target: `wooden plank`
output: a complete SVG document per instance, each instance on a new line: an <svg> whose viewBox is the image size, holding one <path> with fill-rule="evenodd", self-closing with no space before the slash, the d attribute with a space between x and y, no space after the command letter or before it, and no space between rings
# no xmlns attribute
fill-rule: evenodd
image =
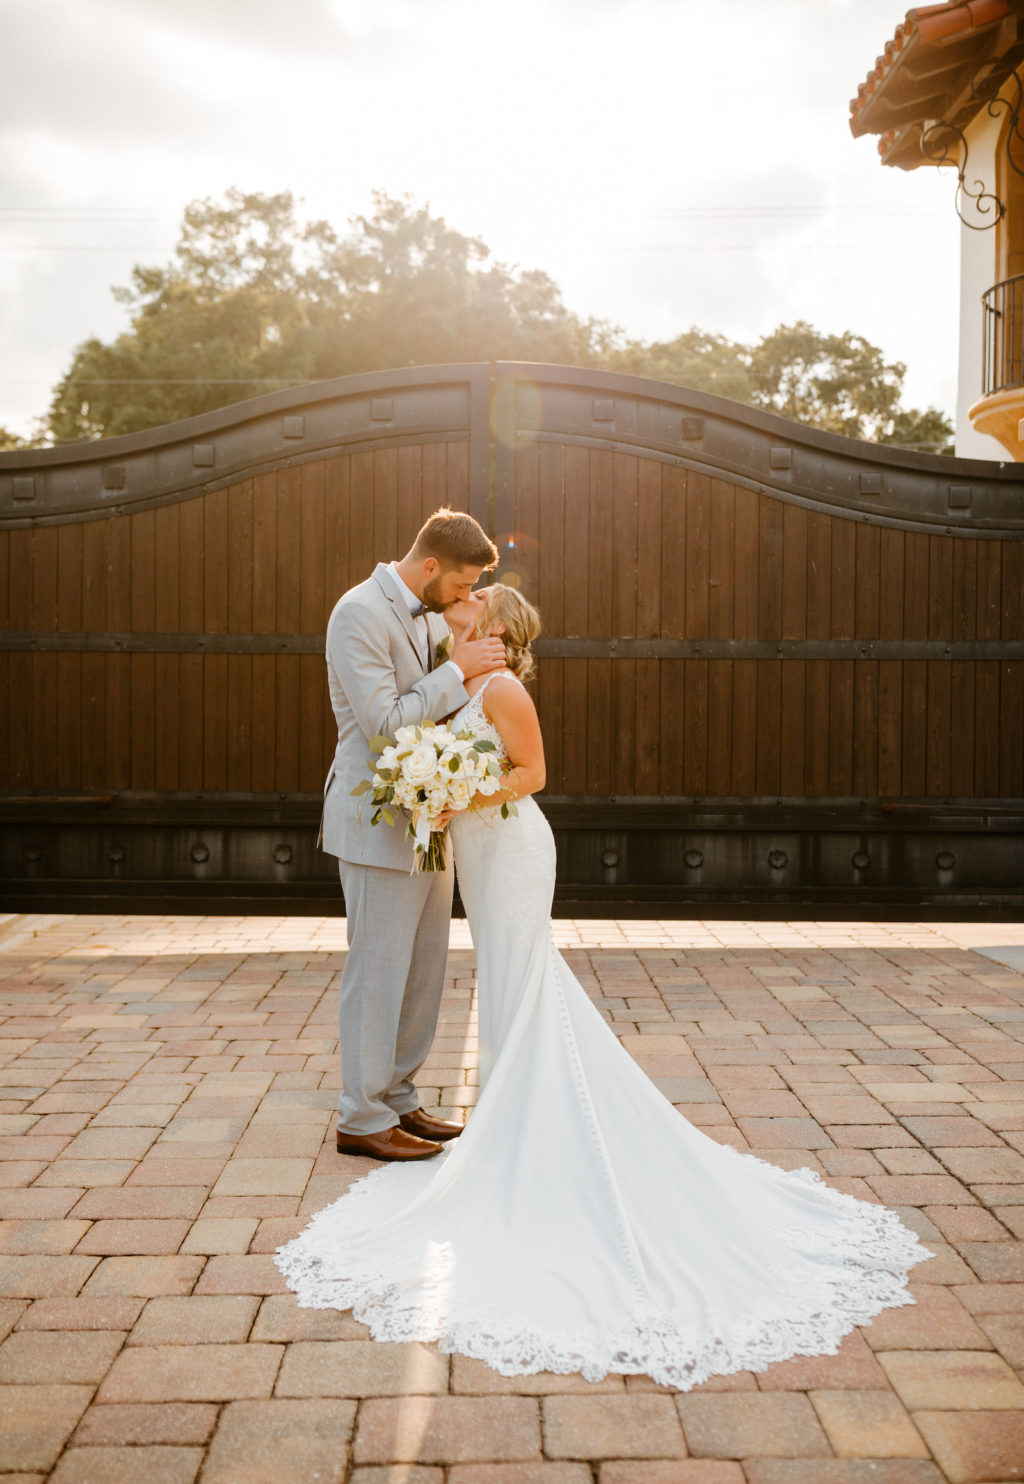
<svg viewBox="0 0 1024 1484"><path fill-rule="evenodd" d="M137 791L150 791L156 787L156 723L157 717L155 656L150 653L131 653L130 658L130 687L129 720L131 760L130 768L131 788ZM136 605L133 591L133 612Z"/></svg>
<svg viewBox="0 0 1024 1484"><path fill-rule="evenodd" d="M976 795L981 798L998 798L1000 790L999 661L979 661L976 667L975 757Z"/></svg>
<svg viewBox="0 0 1024 1484"><path fill-rule="evenodd" d="M555 635L565 635L565 607L564 574L561 556L565 545L564 516L565 497L564 446L560 444L542 444L539 450L538 476L539 480L539 503L538 522L539 560L538 589L540 609L546 632ZM560 670L557 688L560 696L562 683Z"/></svg>
<svg viewBox="0 0 1024 1484"><path fill-rule="evenodd" d="M123 632L131 629L131 540L132 532L130 515L113 519L108 522L107 553L108 579L106 589L107 628L113 632Z"/></svg>
<svg viewBox="0 0 1024 1484"><path fill-rule="evenodd" d="M709 477L689 470L686 478L685 515L685 636L696 639L708 637L709 620L710 510L711 497Z"/></svg>
<svg viewBox="0 0 1024 1484"><path fill-rule="evenodd" d="M923 533L904 532L904 612L902 637L909 639L924 639L928 637L929 555L929 536Z"/></svg>
<svg viewBox="0 0 1024 1484"><path fill-rule="evenodd" d="M105 730L107 720L106 707L106 690L108 666L108 656L101 654L82 654L82 758L81 785L84 790L102 790L107 786L106 767L107 752Z"/></svg>
<svg viewBox="0 0 1024 1484"><path fill-rule="evenodd" d="M564 477L565 500L564 519L565 539L558 553L550 552L549 556L561 562L563 573L564 634L568 637L586 636L588 629L589 606L587 589L589 566L589 450L568 445L565 450ZM578 673L575 668L567 669L565 679L567 707L570 693L575 694Z"/></svg>
<svg viewBox="0 0 1024 1484"><path fill-rule="evenodd" d="M82 654L63 652L56 655L56 784L59 790L78 791L82 785Z"/></svg>
<svg viewBox="0 0 1024 1484"><path fill-rule="evenodd" d="M399 447L397 451L397 487L396 496L397 550L403 553L411 549L418 533L424 522L422 514L423 490L423 445L413 444ZM323 470L323 486L326 493L328 479L332 477L329 463ZM333 502L328 499L327 504L328 510ZM333 590L329 587L325 590L329 593Z"/></svg>
<svg viewBox="0 0 1024 1484"><path fill-rule="evenodd" d="M611 450L592 450L589 462L589 513L587 587L587 634L606 638L612 633L613 617L614 547L616 538L613 527L614 472L614 455Z"/></svg>
<svg viewBox="0 0 1024 1484"><path fill-rule="evenodd" d="M977 541L978 582L976 620L976 637L980 640L991 640L1000 638L1001 602L1002 543L996 540Z"/></svg>
<svg viewBox="0 0 1024 1484"><path fill-rule="evenodd" d="M881 527L862 523L854 528L856 548L855 563L855 601L854 636L860 639L875 639L879 637L880 615L880 567Z"/></svg>
<svg viewBox="0 0 1024 1484"><path fill-rule="evenodd" d="M10 589L11 585L10 564L11 531L5 529L0 531L0 627L7 629L12 629L16 627L10 620Z"/></svg>
<svg viewBox="0 0 1024 1484"><path fill-rule="evenodd" d="M445 503L453 509L468 512L470 507L469 474L469 445L467 440L454 440L446 443L446 454L445 471L446 476L445 495Z"/></svg>
<svg viewBox="0 0 1024 1484"><path fill-rule="evenodd" d="M106 748L106 760L104 770L104 782L112 791L131 787L131 655L115 653L104 657L106 662L105 707L106 719L104 729Z"/></svg>
<svg viewBox="0 0 1024 1484"><path fill-rule="evenodd" d="M82 627L86 632L103 631L107 625L107 588L109 579L108 552L108 539L111 522L107 519L83 522L82 530L83 550Z"/></svg>
<svg viewBox="0 0 1024 1484"><path fill-rule="evenodd" d="M758 567L758 545L759 497L753 491L737 488L735 492L735 537L734 570L735 638L756 638L759 600Z"/></svg>
<svg viewBox="0 0 1024 1484"><path fill-rule="evenodd" d="M1024 639L1024 541L1008 541L1003 544L1003 578L1001 586L1001 639L1008 641Z"/></svg>
<svg viewBox="0 0 1024 1484"><path fill-rule="evenodd" d="M975 663L970 661L951 661L951 699L952 731L950 747L950 788L953 798L969 798L974 794L975 778L974 741L975 695Z"/></svg>
<svg viewBox="0 0 1024 1484"><path fill-rule="evenodd" d="M59 629L70 631L80 631L83 626L83 527L81 523L73 522L58 526L57 581L57 624Z"/></svg>
<svg viewBox="0 0 1024 1484"><path fill-rule="evenodd" d="M253 481L252 588L252 618L253 632L259 634L273 634L276 630L277 592L277 473L257 475Z"/></svg>
<svg viewBox="0 0 1024 1484"><path fill-rule="evenodd" d="M873 660L853 661L854 675L854 712L852 793L856 798L874 799L878 792L879 766L879 685L878 662Z"/></svg>
<svg viewBox="0 0 1024 1484"><path fill-rule="evenodd" d="M729 796L732 792L733 691L732 660L713 660L708 663L708 796Z"/></svg>
<svg viewBox="0 0 1024 1484"><path fill-rule="evenodd" d="M274 719L275 731L275 755L276 791L296 793L299 789L300 765L300 738L301 678L300 656L277 656L275 680L276 707Z"/></svg>
<svg viewBox="0 0 1024 1484"><path fill-rule="evenodd" d="M556 658L547 658L539 661L537 675L537 704L543 738L547 775L545 790L554 794L567 792L563 746L563 705L562 686L564 661Z"/></svg>
<svg viewBox="0 0 1024 1484"><path fill-rule="evenodd" d="M878 788L881 798L898 798L902 791L902 692L903 662L898 660L883 660L878 663Z"/></svg>
<svg viewBox="0 0 1024 1484"><path fill-rule="evenodd" d="M21 695L16 698L11 682L10 651L0 649L0 696L5 697L5 704L0 713L0 787L10 789L14 784L14 780L11 759L11 714L13 710L24 708L26 697ZM6 594L0 594L0 606L2 606ZM6 544L0 540L0 546ZM1 573L6 579L6 572Z"/></svg>
<svg viewBox="0 0 1024 1484"><path fill-rule="evenodd" d="M605 795L612 793L612 682L611 671L613 664L620 663L609 659L590 659L587 663L587 793Z"/></svg>
<svg viewBox="0 0 1024 1484"><path fill-rule="evenodd" d="M1001 664L1000 685L1000 793L1003 798L1019 800L1024 794L1024 662L1008 661Z"/></svg>
<svg viewBox="0 0 1024 1484"><path fill-rule="evenodd" d="M978 602L978 582L979 548L991 543L959 538L952 541L953 554L952 599L953 605L952 638L956 640L972 640L976 638Z"/></svg>
<svg viewBox="0 0 1024 1484"><path fill-rule="evenodd" d="M152 632L155 626L156 569L156 511L146 510L129 516L131 546L130 569L130 611L132 632Z"/></svg>
<svg viewBox="0 0 1024 1484"><path fill-rule="evenodd" d="M227 761L228 717L228 654L208 654L203 657L203 789L208 792L222 792L228 788Z"/></svg>
<svg viewBox="0 0 1024 1484"><path fill-rule="evenodd" d="M632 794L637 786L637 661L630 659L618 659L611 666L611 792L616 795Z"/></svg>
<svg viewBox="0 0 1024 1484"><path fill-rule="evenodd" d="M229 792L249 793L253 786L253 726L267 726L268 718L253 713L252 657L247 655L227 655L226 787ZM314 663L320 664L316 656L308 656Z"/></svg>
<svg viewBox="0 0 1024 1484"><path fill-rule="evenodd" d="M203 630L208 633L222 633L228 630L229 535L228 528L228 491L224 489L203 497ZM297 589L299 576L296 563L290 574L293 585ZM295 632L295 625L289 625L282 632Z"/></svg>
<svg viewBox="0 0 1024 1484"><path fill-rule="evenodd" d="M228 544L228 574L227 617L228 631L235 633L253 633L254 505L254 482L246 479L229 490L227 504ZM322 529L320 547L309 554L309 566L304 562L299 583L302 594L322 580ZM303 466L303 476L309 467L319 466Z"/></svg>
<svg viewBox="0 0 1024 1484"><path fill-rule="evenodd" d="M671 761L676 774L679 765L673 761L676 756L681 757L682 769L681 789L666 788L666 792L679 791L688 796L703 797L708 793L709 661L702 659L689 659L682 662L682 675L671 669L663 682L662 706L672 708L672 699L678 691L682 700L675 702L676 715L671 716L671 725L663 725L663 733L671 745L679 731L678 753L672 754L663 745L663 771ZM670 691L669 698L665 693L667 681ZM680 661L672 661L670 665L679 666Z"/></svg>
<svg viewBox="0 0 1024 1484"><path fill-rule="evenodd" d="M350 461L347 455L327 460L325 471L325 523L324 564L325 608L329 616L335 604L354 582L349 577L349 535Z"/></svg>
<svg viewBox="0 0 1024 1484"><path fill-rule="evenodd" d="M155 512L155 584L154 625L157 632L181 632L179 605L181 586L180 518L182 508L178 503L157 508Z"/></svg>
<svg viewBox="0 0 1024 1484"><path fill-rule="evenodd" d="M732 793L742 796L752 796L756 790L757 702L757 661L740 660L733 663L733 688Z"/></svg>
<svg viewBox="0 0 1024 1484"><path fill-rule="evenodd" d="M636 636L646 638L659 637L661 630L662 522L662 466L652 459L640 459L637 468L636 563Z"/></svg>
<svg viewBox="0 0 1024 1484"><path fill-rule="evenodd" d="M829 662L824 660L807 661L805 695L805 721L806 797L827 796L829 788Z"/></svg>
<svg viewBox="0 0 1024 1484"><path fill-rule="evenodd" d="M813 511L807 518L807 637L811 639L826 639L831 637L831 540L833 523L830 517Z"/></svg>
<svg viewBox="0 0 1024 1484"><path fill-rule="evenodd" d="M803 795L805 786L804 765L805 712L806 702L806 660L786 660L781 666L781 729L780 792L783 797L795 798Z"/></svg>
<svg viewBox="0 0 1024 1484"><path fill-rule="evenodd" d="M929 536L928 639L948 640L951 636L953 619L953 544L952 539L944 536Z"/></svg>
<svg viewBox="0 0 1024 1484"><path fill-rule="evenodd" d="M807 513L803 508L785 503L782 507L783 516L782 638L805 638L807 626L807 541L808 536Z"/></svg>
<svg viewBox="0 0 1024 1484"><path fill-rule="evenodd" d="M204 633L204 614L203 609L205 556L204 543L204 501L199 497L181 503L177 508L179 513L178 547L178 572L179 576L178 609L181 632L190 633Z"/></svg>
<svg viewBox="0 0 1024 1484"><path fill-rule="evenodd" d="M298 633L300 620L301 554L300 504L301 498L301 467L278 470L276 541L276 633Z"/></svg>
<svg viewBox="0 0 1024 1484"><path fill-rule="evenodd" d="M720 638L735 637L735 526L734 521L735 487L725 481L712 478L709 489L709 590L708 627L709 637Z"/></svg>
<svg viewBox="0 0 1024 1484"><path fill-rule="evenodd" d="M350 587L372 575L378 559L375 553L373 527L373 456L371 452L360 452L352 455L350 463L350 502L349 513L350 555ZM283 571L283 561L279 557L278 570ZM278 531L280 540L281 527L279 522Z"/></svg>
<svg viewBox="0 0 1024 1484"><path fill-rule="evenodd" d="M828 794L833 797L847 798L852 794L853 782L854 688L854 661L850 660L829 661L829 707L828 732L829 749L828 768Z"/></svg>
<svg viewBox="0 0 1024 1484"><path fill-rule="evenodd" d="M179 683L180 705L178 716L178 746L180 789L199 792L204 786L205 723L204 710L204 676L205 656L198 654L184 654L179 657ZM263 714L268 725L273 714L271 710ZM269 663L274 664L273 656L268 656Z"/></svg>
<svg viewBox="0 0 1024 1484"><path fill-rule="evenodd" d="M444 443L423 444L421 451L422 487L419 527L423 525L432 513L443 506L445 502L444 496L446 473L446 451ZM358 578L351 575L346 586L354 585ZM351 487L351 469L348 482Z"/></svg>
<svg viewBox="0 0 1024 1484"><path fill-rule="evenodd" d="M615 637L635 636L637 632L639 527L638 523L639 471L638 460L630 455L614 454L612 466L611 513L610 526L606 533L610 552L611 607L609 633Z"/></svg>
<svg viewBox="0 0 1024 1484"><path fill-rule="evenodd" d="M58 539L59 527L34 527L30 533L31 539L29 553L31 577L31 629L50 631L57 629L58 553Z"/></svg>
<svg viewBox="0 0 1024 1484"><path fill-rule="evenodd" d="M57 653L50 652L33 655L33 673L31 689L31 750L29 772L30 787L40 789L55 789L57 778L56 734L57 727Z"/></svg>
<svg viewBox="0 0 1024 1484"><path fill-rule="evenodd" d="M837 518L832 521L831 544L831 638L846 639L854 637L855 629L856 537L857 529L852 521ZM852 707L852 679L851 675L850 694Z"/></svg>
<svg viewBox="0 0 1024 1484"><path fill-rule="evenodd" d="M397 498L398 490L398 450L394 448L375 449L373 456L373 524L374 553L376 560L386 562L399 559L406 554L399 543Z"/></svg>
<svg viewBox="0 0 1024 1484"><path fill-rule="evenodd" d="M273 655L253 655L252 660L252 701L253 723L252 748L252 789L258 793L272 792L275 787L275 750L276 732L274 719L276 710L276 661Z"/></svg>
<svg viewBox="0 0 1024 1484"><path fill-rule="evenodd" d="M656 782L650 765L651 759L645 756L638 741L636 758L637 782L630 790L642 794L653 793L662 795L677 796L683 793L689 743L687 715L686 676L686 662L678 659L661 661L657 677L658 737L656 743L658 765ZM642 683L646 687L654 686L654 680L645 676Z"/></svg>
<svg viewBox="0 0 1024 1484"><path fill-rule="evenodd" d="M926 792L927 724L927 661L905 661L903 667L902 758L902 772L901 795L906 798L923 798Z"/></svg>
<svg viewBox="0 0 1024 1484"><path fill-rule="evenodd" d="M330 764L324 748L325 720L324 712L328 701L326 673L323 661L316 655L303 655L300 664L300 716L301 720L299 786L302 792L320 793Z"/></svg>
<svg viewBox="0 0 1024 1484"><path fill-rule="evenodd" d="M879 530L879 565L880 573L879 596L879 637L885 639L902 638L904 630L904 596L905 550L904 531L884 527Z"/></svg>
<svg viewBox="0 0 1024 1484"><path fill-rule="evenodd" d="M325 470L321 460L302 466L300 505L300 554L299 633L325 635L329 608L325 587L324 560L325 526ZM395 449L395 472L396 479L395 516L397 528L397 457L399 450Z"/></svg>
<svg viewBox="0 0 1024 1484"><path fill-rule="evenodd" d="M535 443L530 443L517 450L515 466L516 487L515 492L515 532L514 567L523 595L536 605L540 595L540 555L538 538L540 517L540 447Z"/></svg>
<svg viewBox="0 0 1024 1484"><path fill-rule="evenodd" d="M158 790L177 791L180 786L180 727L176 720L181 710L180 682L181 656L176 654L157 654L155 658L155 680L158 714L160 718L155 735L155 785Z"/></svg>
<svg viewBox="0 0 1024 1484"><path fill-rule="evenodd" d="M758 600L757 637L764 639L777 639L782 637L783 625L784 549L784 504L772 497L762 494L758 500Z"/></svg>
<svg viewBox="0 0 1024 1484"><path fill-rule="evenodd" d="M6 533L9 545L8 623L12 630L27 631L33 629L32 594L32 529L14 529Z"/></svg>
<svg viewBox="0 0 1024 1484"><path fill-rule="evenodd" d="M15 788L28 788L32 786L33 737L35 662L37 656L28 652L11 651L8 659L9 695L19 698L18 704L6 706L10 784Z"/></svg>
<svg viewBox="0 0 1024 1484"><path fill-rule="evenodd" d="M951 672L949 663L945 660L927 661L927 719L925 792L930 797L946 798L951 794L951 742L953 722L951 708Z"/></svg>
<svg viewBox="0 0 1024 1484"><path fill-rule="evenodd" d="M684 637L686 617L684 576L687 562L686 495L687 471L670 466L662 466L662 539L660 572L658 580L660 593L660 633L663 638Z"/></svg>
<svg viewBox="0 0 1024 1484"><path fill-rule="evenodd" d="M659 758L661 734L661 681L659 660L644 659L636 662L637 727L636 740L636 792L645 797L659 794L661 786L661 762Z"/></svg>
<svg viewBox="0 0 1024 1484"><path fill-rule="evenodd" d="M587 690L588 686L587 659L568 659L563 661L563 773L566 793L585 793L587 789Z"/></svg>
<svg viewBox="0 0 1024 1484"><path fill-rule="evenodd" d="M778 796L781 792L781 661L761 660L756 663L756 694L755 793L759 796ZM781 566L781 519L778 532L779 546L778 560ZM778 610L778 623L781 628L781 604ZM765 576L765 568L762 563L761 576ZM766 613L762 606L762 619Z"/></svg>

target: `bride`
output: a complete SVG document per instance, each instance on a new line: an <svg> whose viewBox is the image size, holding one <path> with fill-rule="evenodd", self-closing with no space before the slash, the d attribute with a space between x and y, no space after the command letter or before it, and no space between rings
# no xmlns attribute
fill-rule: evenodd
<svg viewBox="0 0 1024 1484"><path fill-rule="evenodd" d="M532 670L530 643L540 630L537 613L514 588L495 583L445 612L452 627L503 637L508 668L468 682L471 699L447 724L491 738L508 769L503 790L453 818L451 829L459 885L478 961L480 1097L464 1131L437 1159L376 1168L279 1251L275 1260L303 1307L351 1308L378 1341L437 1341L441 1349L481 1359L505 1375L576 1371L593 1382L609 1372L637 1374L686 1391L715 1374L762 1369L791 1355L835 1354L844 1335L885 1308L914 1302L905 1288L908 1268L931 1255L891 1211L831 1190L809 1169L788 1172L714 1141L686 1122L616 1040L555 948L549 928L556 858L551 830L532 796L544 783L543 745L535 708L523 684ZM515 801L518 814L499 818L501 802Z"/></svg>

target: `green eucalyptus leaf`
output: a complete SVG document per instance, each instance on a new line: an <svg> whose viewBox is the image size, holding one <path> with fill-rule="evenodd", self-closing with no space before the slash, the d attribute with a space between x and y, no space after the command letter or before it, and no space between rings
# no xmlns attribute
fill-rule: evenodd
<svg viewBox="0 0 1024 1484"><path fill-rule="evenodd" d="M371 785L369 780L363 779L351 791L351 796L355 797L359 797L370 791Z"/></svg>
<svg viewBox="0 0 1024 1484"><path fill-rule="evenodd" d="M379 754L390 744L390 739L382 735L378 735L370 739L369 746L373 752Z"/></svg>

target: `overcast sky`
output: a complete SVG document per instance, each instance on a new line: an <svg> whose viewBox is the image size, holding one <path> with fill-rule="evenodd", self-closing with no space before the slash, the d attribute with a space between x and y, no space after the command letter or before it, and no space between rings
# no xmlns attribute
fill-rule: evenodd
<svg viewBox="0 0 1024 1484"><path fill-rule="evenodd" d="M229 189L296 192L308 213L338 226L369 208L372 189L412 193L460 231L483 237L499 260L550 272L573 311L611 320L638 338L668 338L693 326L746 341L801 317L828 331L854 330L908 365L905 401L952 411L955 400L959 239L951 176L928 167L909 173L880 166L873 137L854 141L848 130L848 103L904 12L888 0L281 0L0 0L5 62L0 108L0 424L25 432L83 338L112 338L127 322L109 287L126 282L133 263L166 261L186 202Z"/></svg>

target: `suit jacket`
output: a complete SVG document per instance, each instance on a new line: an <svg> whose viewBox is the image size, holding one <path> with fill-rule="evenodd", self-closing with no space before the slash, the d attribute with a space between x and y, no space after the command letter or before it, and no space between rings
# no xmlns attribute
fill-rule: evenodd
<svg viewBox="0 0 1024 1484"><path fill-rule="evenodd" d="M397 728L429 719L439 720L465 704L469 696L451 665L428 671L422 644L404 598L388 566L381 563L367 580L344 594L334 608L327 627L326 654L330 695L339 734L335 756L326 781L322 829L324 850L348 862L409 871L413 863L414 843L405 836L405 815L399 810L394 827L382 821L371 828L368 795L354 799L351 790L369 775L370 739L381 734L393 741ZM451 632L441 615L426 614L431 653Z"/></svg>

